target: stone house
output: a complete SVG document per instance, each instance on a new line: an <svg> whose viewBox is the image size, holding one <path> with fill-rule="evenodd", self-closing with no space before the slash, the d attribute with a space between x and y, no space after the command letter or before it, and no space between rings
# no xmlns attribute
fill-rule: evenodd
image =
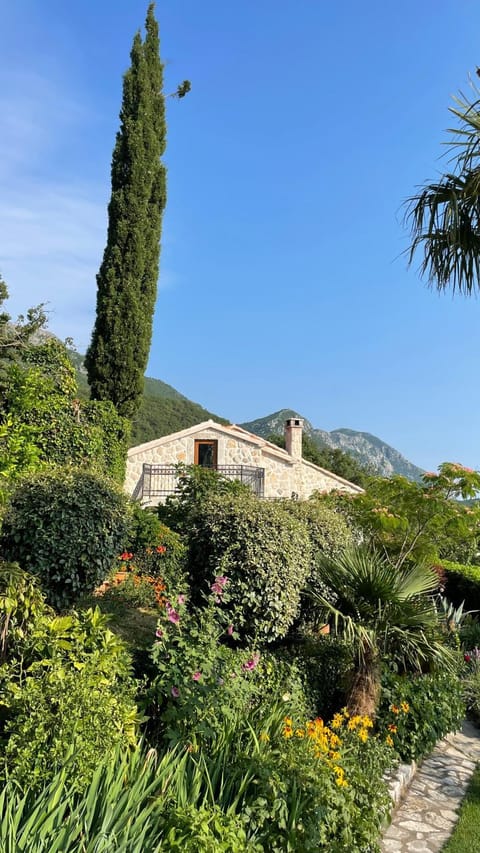
<svg viewBox="0 0 480 853"><path fill-rule="evenodd" d="M282 449L260 437L247 431L236 425L222 425L211 420L132 448L128 451L125 486L126 491L146 505L156 505L175 492L177 475L175 466L179 463L199 465L216 469L223 475L249 484L258 496L269 499L297 497L305 500L315 491L325 492L336 490L358 494L363 491L360 487L302 458L302 441L303 419L291 418L286 421L285 428L286 449Z"/></svg>

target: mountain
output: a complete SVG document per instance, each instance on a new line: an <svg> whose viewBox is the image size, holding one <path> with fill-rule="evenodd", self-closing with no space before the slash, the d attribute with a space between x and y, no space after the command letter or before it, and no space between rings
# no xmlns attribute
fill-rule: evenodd
<svg viewBox="0 0 480 853"><path fill-rule="evenodd" d="M143 400L132 426L131 445L134 446L189 427L211 418L220 423L230 423L226 419L210 412L197 403L191 401L171 386L157 379L146 377ZM398 474L417 481L422 473L421 469L411 463L392 447L373 435L348 429L339 429L329 432L315 428L304 418L304 431L320 449L327 447L340 450L350 455L361 464L383 476ZM273 414L239 425L247 430L265 438L273 434L283 435L285 420L290 417L303 417L292 410L283 409ZM76 371L80 397L88 397L89 391L83 355L71 350L69 354Z"/></svg>
<svg viewBox="0 0 480 853"><path fill-rule="evenodd" d="M157 379L146 377L143 397L139 411L133 420L130 444L134 446L189 427L211 418L220 423L230 423L226 419L210 412L197 403L191 401L171 386ZM84 356L73 351L68 353L76 370L78 388L80 396L85 398L89 396L89 387L84 362Z"/></svg>
<svg viewBox="0 0 480 853"><path fill-rule="evenodd" d="M396 450L377 437L369 433L342 428L328 432L314 427L308 420L304 418L304 432L321 448L329 447L338 449L353 456L357 461L373 470L380 475L388 477L398 473L412 480L418 480L424 471L410 462ZM283 434L285 420L291 417L304 417L292 410L284 409L259 419L241 424L243 428L265 438L273 434Z"/></svg>

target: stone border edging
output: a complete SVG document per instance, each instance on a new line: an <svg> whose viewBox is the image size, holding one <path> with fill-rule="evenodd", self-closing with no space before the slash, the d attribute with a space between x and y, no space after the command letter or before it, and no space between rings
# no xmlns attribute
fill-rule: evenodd
<svg viewBox="0 0 480 853"><path fill-rule="evenodd" d="M406 794L411 782L416 774L421 763L414 760L410 763L402 763L388 771L383 777L388 786L388 790L392 803L392 807L390 815L390 820L394 811L402 801Z"/></svg>

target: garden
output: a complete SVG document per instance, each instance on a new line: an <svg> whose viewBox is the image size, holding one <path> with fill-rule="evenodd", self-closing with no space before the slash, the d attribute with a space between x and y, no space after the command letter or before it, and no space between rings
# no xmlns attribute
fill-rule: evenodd
<svg viewBox="0 0 480 853"><path fill-rule="evenodd" d="M401 478L370 478L363 495L317 494L307 501L258 499L247 487L198 466L179 470L180 491L156 509L143 508L121 491L128 425L108 402L81 402L66 348L53 338L31 347L18 326L16 355L2 360L0 588L0 711L1 773L0 849L6 853L53 851L206 851L376 851L391 807L384 774L399 762L421 758L467 714L480 719L480 567L477 563L480 511L473 500L480 486L480 474L448 462L416 484Z"/></svg>

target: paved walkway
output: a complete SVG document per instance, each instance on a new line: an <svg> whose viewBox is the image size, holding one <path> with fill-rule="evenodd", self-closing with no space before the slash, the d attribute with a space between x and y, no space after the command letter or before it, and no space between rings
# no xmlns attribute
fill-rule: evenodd
<svg viewBox="0 0 480 853"><path fill-rule="evenodd" d="M476 765L480 760L480 731L469 722L465 722L460 732L449 735L436 746L431 754L422 763L407 792L405 799L395 812L391 824L384 834L381 849L386 853L434 853L440 851L452 832L458 817L458 809Z"/></svg>

